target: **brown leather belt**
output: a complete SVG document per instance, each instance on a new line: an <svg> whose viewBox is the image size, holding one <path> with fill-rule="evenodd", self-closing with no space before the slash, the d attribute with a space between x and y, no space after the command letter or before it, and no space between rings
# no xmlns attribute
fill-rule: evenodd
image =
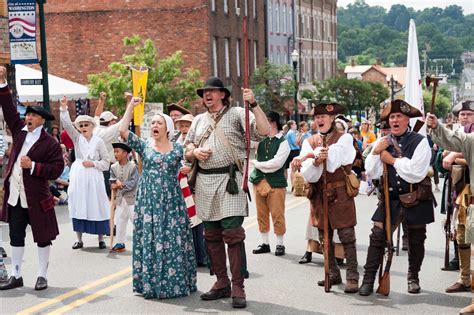
<svg viewBox="0 0 474 315"><path fill-rule="evenodd" d="M326 183L326 189L333 189L341 187L345 187L346 185L345 181L335 181L337 182L332 182ZM319 190L320 189L324 189L324 184L322 183L318 185Z"/></svg>

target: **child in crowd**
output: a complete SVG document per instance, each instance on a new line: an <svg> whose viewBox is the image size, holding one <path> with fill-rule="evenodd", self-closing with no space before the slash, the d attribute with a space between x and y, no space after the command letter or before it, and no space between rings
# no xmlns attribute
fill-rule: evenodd
<svg viewBox="0 0 474 315"><path fill-rule="evenodd" d="M111 166L110 181L112 190L116 190L116 210L115 221L117 229L116 238L116 243L111 250L113 252L122 252L126 250L125 246L127 226L128 220L133 223L135 199L139 176L137 167L134 163L129 161L128 156L132 149L127 145L123 143L113 143L114 155L117 162Z"/></svg>

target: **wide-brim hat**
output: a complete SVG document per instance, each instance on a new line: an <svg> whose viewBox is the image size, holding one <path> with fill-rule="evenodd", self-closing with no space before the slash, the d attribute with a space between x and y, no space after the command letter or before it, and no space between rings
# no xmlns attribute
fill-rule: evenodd
<svg viewBox="0 0 474 315"><path fill-rule="evenodd" d="M195 117L191 114L187 114L185 115L180 118L176 120L176 123L182 122L184 121L192 123L192 122L194 118Z"/></svg>
<svg viewBox="0 0 474 315"><path fill-rule="evenodd" d="M388 121L390 114L395 113L401 113L411 118L419 117L423 116L420 110L404 101L404 100L397 99L393 101L392 101L382 110L380 120L383 121Z"/></svg>
<svg viewBox="0 0 474 315"><path fill-rule="evenodd" d="M191 111L180 105L174 103L170 103L172 104L167 105L168 113L169 113L174 110L181 112L183 115L190 114L191 114Z"/></svg>
<svg viewBox="0 0 474 315"><path fill-rule="evenodd" d="M226 95L228 98L231 94L230 90L228 90L224 85L221 79L217 77L210 77L210 78L206 80L204 87L200 88L196 90L197 93L202 99L204 90L209 89L218 89L224 91Z"/></svg>
<svg viewBox="0 0 474 315"><path fill-rule="evenodd" d="M39 115L43 118L48 121L53 121L55 120L55 116L41 106L27 106L26 110L25 115L29 113L33 113Z"/></svg>
<svg viewBox="0 0 474 315"><path fill-rule="evenodd" d="M86 115L80 115L75 119L74 124L77 127L75 128L79 128L79 123L82 122L86 122L91 123L94 127L96 126L96 122L94 118L90 116Z"/></svg>
<svg viewBox="0 0 474 315"><path fill-rule="evenodd" d="M340 104L333 102L329 103L319 103L313 107L313 116L318 115L336 115L341 114L345 112L346 108Z"/></svg>
<svg viewBox="0 0 474 315"><path fill-rule="evenodd" d="M121 142L115 142L117 143L112 143L113 148L116 149L114 148L119 148L124 150L128 153L129 153L133 150L126 144Z"/></svg>
<svg viewBox="0 0 474 315"><path fill-rule="evenodd" d="M282 127L280 114L276 113L278 112L271 111L266 113L266 117L272 121L272 122L276 122L278 130L282 130Z"/></svg>
<svg viewBox="0 0 474 315"><path fill-rule="evenodd" d="M457 104L453 107L453 114L456 116L458 116L460 112L466 110L470 111L474 111L474 101L468 100L464 101L462 101Z"/></svg>

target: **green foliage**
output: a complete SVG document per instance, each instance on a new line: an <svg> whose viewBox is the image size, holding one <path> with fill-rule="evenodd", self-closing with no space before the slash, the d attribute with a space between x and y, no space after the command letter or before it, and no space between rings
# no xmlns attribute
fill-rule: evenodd
<svg viewBox="0 0 474 315"><path fill-rule="evenodd" d="M131 91L132 87L130 66L136 68L149 67L146 102L160 102L166 104L187 98L183 105L189 108L189 102L198 98L195 92L203 83L199 78L201 73L197 70L192 68L185 69L181 51L178 51L162 59L158 59L158 54L156 49L152 40L148 39L143 41L137 34L136 36L124 38L123 42L124 46L134 50L132 54L122 56L122 61L112 62L108 67L108 71L96 74L91 74L88 76L89 84L89 93L97 98L102 90L108 94L106 108L114 108L117 113L121 114L125 109L125 100L122 94L126 91Z"/></svg>
<svg viewBox="0 0 474 315"><path fill-rule="evenodd" d="M260 105L265 112L271 110L279 112L285 111L283 104L287 101L293 99L295 88L294 73L292 68L288 65L280 65L272 64L267 61L266 60L264 65L257 68L251 78L251 86L257 100Z"/></svg>
<svg viewBox="0 0 474 315"><path fill-rule="evenodd" d="M437 117L446 117L451 110L451 100L452 96L450 90L445 86L443 86L438 89L435 101L435 113ZM425 90L423 92L423 100L425 112L429 112L430 110L432 99L432 90L429 91Z"/></svg>
<svg viewBox="0 0 474 315"><path fill-rule="evenodd" d="M354 79L347 79L343 77L337 77L337 78L313 82L314 89L301 91L301 96L316 103L323 102L335 101L345 106L349 110L345 113L356 114L360 118L362 114L372 109L378 112L380 103L389 97L388 89L383 85L377 82L365 81Z"/></svg>
<svg viewBox="0 0 474 315"><path fill-rule="evenodd" d="M368 6L364 0L358 0L344 8L338 8L338 57L343 62L349 62L352 57L357 63L371 61L380 57L385 64L405 65L408 42L408 34L409 20L413 18L417 26L418 44L420 51L426 49L428 57L427 70L434 72L437 66L439 72L450 74L454 71L453 77L457 77L462 71L462 64L459 57L463 51L474 50L474 14L465 16L461 6L451 5L444 9L433 7L418 11L400 4L394 4L388 12L380 6Z"/></svg>

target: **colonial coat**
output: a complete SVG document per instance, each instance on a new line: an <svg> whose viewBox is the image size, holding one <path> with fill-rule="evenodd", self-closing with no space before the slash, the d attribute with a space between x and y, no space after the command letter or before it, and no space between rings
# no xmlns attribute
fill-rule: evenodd
<svg viewBox="0 0 474 315"><path fill-rule="evenodd" d="M27 155L35 164L33 171L27 169L23 173L23 180L28 206L30 223L32 230L34 241L38 243L45 243L55 239L59 232L54 207L54 198L50 192L48 180L55 180L61 175L64 165L61 148L59 143L43 129L37 142L32 146ZM11 94L8 87L0 88L0 104L2 107L4 118L12 134L13 141L11 155L7 166L6 175L4 183L4 200L0 215L0 221L8 222L9 179L11 175L14 165L18 158L28 131L21 130L25 125L21 119L13 102Z"/></svg>

